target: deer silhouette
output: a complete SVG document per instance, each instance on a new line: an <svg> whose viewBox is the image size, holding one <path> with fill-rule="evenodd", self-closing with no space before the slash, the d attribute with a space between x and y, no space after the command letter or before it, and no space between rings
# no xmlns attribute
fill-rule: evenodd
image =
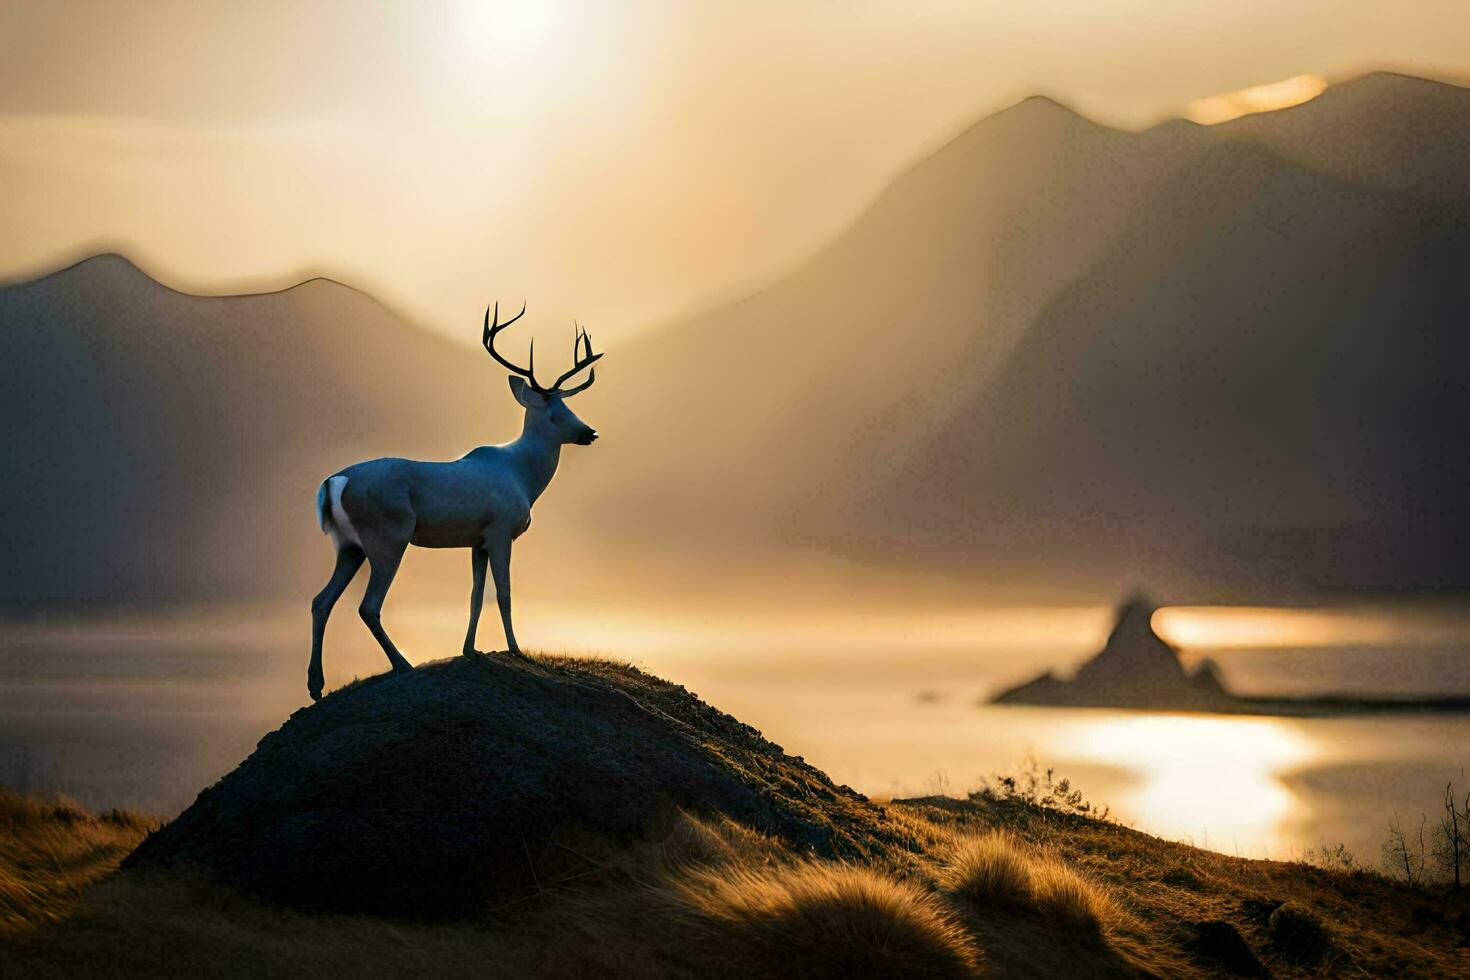
<svg viewBox="0 0 1470 980"><path fill-rule="evenodd" d="M428 462L397 458L380 458L354 464L326 478L317 490L317 520L336 548L336 564L329 581L312 602L313 629L307 688L314 701L320 699L323 687L322 652L324 631L333 606L366 560L370 565L370 577L358 613L384 651L395 673L413 668L392 642L381 622L382 607L407 546L471 549L473 582L464 655L475 655L474 643L483 601L487 564L493 577L508 650L519 653L512 625L510 570L512 542L530 526L531 508L554 476L563 444L590 445L599 435L568 408L564 401L595 382L595 368L581 384L563 390L562 385L599 360L586 331L578 327L573 344L573 366L547 388L538 383L534 371L534 340L526 368L519 367L495 350L496 336L524 315L525 309L501 324L497 304L486 312L482 344L493 359L512 373L508 380L512 395L525 411L521 436L505 444L479 447L453 462Z"/></svg>

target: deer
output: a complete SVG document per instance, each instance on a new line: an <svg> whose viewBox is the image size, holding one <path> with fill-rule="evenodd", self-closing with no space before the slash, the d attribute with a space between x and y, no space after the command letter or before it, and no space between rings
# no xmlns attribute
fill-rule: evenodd
<svg viewBox="0 0 1470 980"><path fill-rule="evenodd" d="M335 548L336 562L328 582L312 601L312 648L308 671L308 692L314 702L321 699L324 681L322 665L323 637L333 607L365 561L371 569L358 614L384 652L394 673L413 669L382 626L382 607L408 546L471 549L472 584L468 628L461 653L476 657L475 642L489 566L509 653L520 655L512 624L510 564L513 542L530 527L532 507L554 478L563 445L591 445L599 434L574 414L565 401L595 383L595 364L604 353L594 353L589 333L577 325L573 343L573 366L547 388L537 381L534 366L534 339L524 369L496 350L496 338L525 314L525 309L501 323L497 304L486 312L481 345L508 372L511 395L524 410L522 431L513 442L477 447L456 461L434 462L382 457L350 465L323 480L315 498L318 523ZM568 389L562 386L586 369L587 380Z"/></svg>

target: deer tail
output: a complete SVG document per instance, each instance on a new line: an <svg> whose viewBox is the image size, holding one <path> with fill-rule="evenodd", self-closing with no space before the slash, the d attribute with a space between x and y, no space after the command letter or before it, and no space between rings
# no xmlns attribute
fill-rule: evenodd
<svg viewBox="0 0 1470 980"><path fill-rule="evenodd" d="M348 477L339 473L327 479L318 489L317 498L318 519L323 531L332 539L334 545L339 551L347 545L360 547L361 543L358 534L342 504L342 493L349 481Z"/></svg>
<svg viewBox="0 0 1470 980"><path fill-rule="evenodd" d="M316 511L319 525L324 534L327 530L327 518L328 490L327 481L324 480L320 485L316 494Z"/></svg>

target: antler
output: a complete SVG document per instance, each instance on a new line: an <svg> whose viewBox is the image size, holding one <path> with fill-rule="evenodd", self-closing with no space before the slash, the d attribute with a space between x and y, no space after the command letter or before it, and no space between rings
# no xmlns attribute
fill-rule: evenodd
<svg viewBox="0 0 1470 980"><path fill-rule="evenodd" d="M586 381L570 389L562 390L561 385L581 371L590 367L602 357L603 353L594 353L588 333L578 325L573 347L574 359L573 367L559 376L550 388L542 387L534 376L534 338L530 344L529 366L522 368L501 355L494 347L494 339L498 334L525 314L526 308L524 303L521 311L502 324L498 319L498 301L492 310L487 308L482 343L489 354L504 367L527 380L533 389L544 394L559 394L563 399L586 389L595 381L595 369L591 373Z"/></svg>
<svg viewBox="0 0 1470 980"><path fill-rule="evenodd" d="M503 323L498 321L498 302L496 302L493 315L487 307L482 343L489 354L499 363L510 371L527 379L533 388L538 391L544 391L535 379L534 372L534 338L530 350L530 367L521 368L498 353L494 346L494 339L499 333L522 317L527 309L525 304L520 312Z"/></svg>
<svg viewBox="0 0 1470 980"><path fill-rule="evenodd" d="M583 370L590 367L603 356L603 353L594 353L588 332L579 325L574 340L574 366L557 378L552 389L559 391L562 384ZM593 369L586 381L572 388L561 392L563 398L569 397L589 387L595 380L595 369ZM585 348L585 357L580 351Z"/></svg>

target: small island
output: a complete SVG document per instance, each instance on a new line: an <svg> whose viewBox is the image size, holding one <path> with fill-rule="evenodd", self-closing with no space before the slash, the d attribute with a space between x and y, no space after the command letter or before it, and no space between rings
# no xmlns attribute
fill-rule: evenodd
<svg viewBox="0 0 1470 980"><path fill-rule="evenodd" d="M1152 620L1158 606L1143 594L1135 594L1118 607L1114 626L1102 650L1084 663L1071 677L1062 677L1051 671L995 695L989 703L1065 707L1099 707L1151 711L1179 711L1246 714L1303 715L1400 711L1470 711L1470 697L1459 696L1429 699L1382 698L1342 695L1303 697L1242 697L1228 691L1213 660L1205 659L1193 670L1186 669L1176 648L1153 631Z"/></svg>

